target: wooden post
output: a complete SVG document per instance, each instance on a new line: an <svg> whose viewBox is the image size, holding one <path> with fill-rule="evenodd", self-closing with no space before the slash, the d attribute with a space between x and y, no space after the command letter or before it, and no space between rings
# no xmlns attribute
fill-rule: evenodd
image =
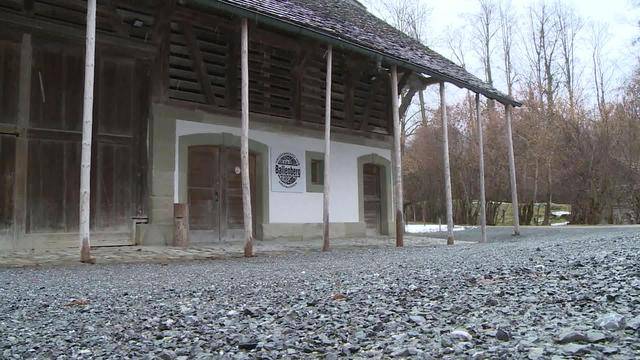
<svg viewBox="0 0 640 360"><path fill-rule="evenodd" d="M328 45L326 58L327 62L326 78L325 111L325 146L324 163L323 214L323 244L322 251L328 251L330 246L330 241L329 237L330 231L329 203L330 189L330 183L329 179L330 169L330 140L331 118L331 105L332 83L332 45Z"/></svg>
<svg viewBox="0 0 640 360"><path fill-rule="evenodd" d="M87 5L85 68L84 101L83 110L83 124L81 158L80 205L80 214L79 224L81 248L80 249L80 261L86 263L94 263L95 259L91 257L90 248L90 187L92 135L93 121L93 101L95 57L95 38L96 16L96 0L88 0Z"/></svg>
<svg viewBox="0 0 640 360"><path fill-rule="evenodd" d="M487 243L486 222L486 207L485 186L484 155L483 132L483 127L480 108L480 95L477 93L475 97L476 114L478 131L479 155L480 181L480 215L481 237L481 243Z"/></svg>
<svg viewBox="0 0 640 360"><path fill-rule="evenodd" d="M519 220L519 211L517 193L516 173L512 131L511 118L512 106L507 104L505 107L505 113L506 123L508 142L509 164L510 172L510 179L512 198L513 221L514 221L513 235L516 236L520 235Z"/></svg>
<svg viewBox="0 0 640 360"><path fill-rule="evenodd" d="M32 63L32 35L25 32L22 37L20 60L20 69L18 118L17 127L20 134L16 139L15 176L14 199L15 203L14 220L14 239L16 246L22 241L26 232L27 202L27 175L28 153L28 140L26 134L30 119L30 111Z"/></svg>
<svg viewBox="0 0 640 360"><path fill-rule="evenodd" d="M244 17L241 22L241 106L242 110L241 121L241 162L242 184L242 192L244 221L245 239L244 256L249 257L253 256L253 232L251 200L249 168L248 136L249 128L249 91L248 48L248 21Z"/></svg>
<svg viewBox="0 0 640 360"><path fill-rule="evenodd" d="M450 162L449 161L448 134L448 126L445 91L445 86L444 82L440 82L441 117L442 123L443 147L443 162L445 181L446 208L447 222L447 245L454 245L454 236L453 229L454 225L453 220L452 192L451 187Z"/></svg>
<svg viewBox="0 0 640 360"><path fill-rule="evenodd" d="M188 204L182 203L174 204L174 222L175 228L174 241L173 246L181 247L186 248L189 244L189 209Z"/></svg>
<svg viewBox="0 0 640 360"><path fill-rule="evenodd" d="M393 148L394 164L395 172L394 170L395 204L396 240L396 247L403 247L404 224L403 205L402 171L401 148L401 130L399 114L398 76L396 64L391 66L391 84L392 106L394 144Z"/></svg>

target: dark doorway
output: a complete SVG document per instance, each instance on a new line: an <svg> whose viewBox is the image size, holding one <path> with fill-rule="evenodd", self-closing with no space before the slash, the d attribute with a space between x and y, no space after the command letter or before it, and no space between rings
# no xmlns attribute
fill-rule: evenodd
<svg viewBox="0 0 640 360"><path fill-rule="evenodd" d="M381 178L382 170L380 166L373 164L364 164L363 169L363 186L364 216L368 233L379 234L381 233L382 210L382 199Z"/></svg>

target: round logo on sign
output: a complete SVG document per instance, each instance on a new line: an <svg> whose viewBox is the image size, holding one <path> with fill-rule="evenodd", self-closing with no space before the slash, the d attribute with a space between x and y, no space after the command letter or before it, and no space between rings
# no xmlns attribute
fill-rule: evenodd
<svg viewBox="0 0 640 360"><path fill-rule="evenodd" d="M241 173L241 168L237 166L236 166L234 170L234 171L236 175L240 175Z"/></svg>
<svg viewBox="0 0 640 360"><path fill-rule="evenodd" d="M301 175L301 166L299 161L295 155L291 153L286 152L279 155L276 160L275 168L275 172L278 178L279 183L285 188L289 188L294 187L297 183Z"/></svg>

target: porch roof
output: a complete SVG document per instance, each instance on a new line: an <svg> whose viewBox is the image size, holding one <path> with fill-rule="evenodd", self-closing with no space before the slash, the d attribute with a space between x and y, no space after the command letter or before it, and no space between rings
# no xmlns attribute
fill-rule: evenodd
<svg viewBox="0 0 640 360"><path fill-rule="evenodd" d="M521 107L521 103L490 85L426 46L371 14L355 1L345 0L192 0L197 3L222 9L281 28L365 53L398 65L475 92L505 104Z"/></svg>

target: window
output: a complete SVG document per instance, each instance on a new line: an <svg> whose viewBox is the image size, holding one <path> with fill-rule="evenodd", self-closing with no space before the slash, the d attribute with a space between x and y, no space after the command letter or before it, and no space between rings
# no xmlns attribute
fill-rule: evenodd
<svg viewBox="0 0 640 360"><path fill-rule="evenodd" d="M312 159L311 162L311 184L314 185L318 185L323 186L324 184L324 160Z"/></svg>
<svg viewBox="0 0 640 360"><path fill-rule="evenodd" d="M306 160L306 170L307 192L320 192L320 193L324 191L324 154L320 152L307 151L305 156Z"/></svg>

